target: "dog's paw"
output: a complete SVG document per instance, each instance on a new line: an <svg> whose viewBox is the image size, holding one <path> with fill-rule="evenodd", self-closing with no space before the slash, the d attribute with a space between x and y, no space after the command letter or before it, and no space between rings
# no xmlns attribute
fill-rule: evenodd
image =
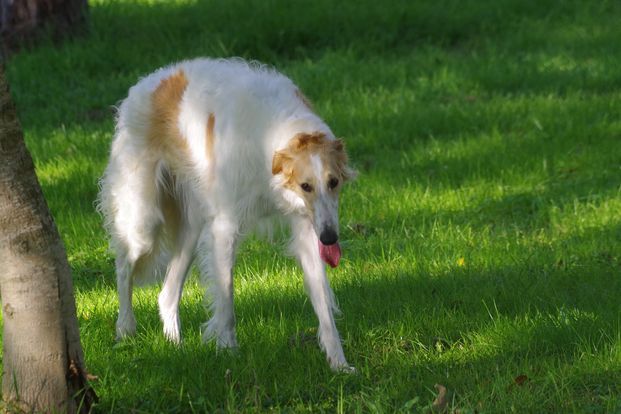
<svg viewBox="0 0 621 414"><path fill-rule="evenodd" d="M218 328L213 319L201 325L202 338L203 342L207 343L215 339L216 341L216 345L218 349L234 349L238 348L238 344L236 338L236 334L234 329L224 329L222 330Z"/></svg>
<svg viewBox="0 0 621 414"><path fill-rule="evenodd" d="M343 365L345 366L331 367L334 372L343 374L354 375L358 373L358 372L355 367L348 365Z"/></svg>
<svg viewBox="0 0 621 414"><path fill-rule="evenodd" d="M163 290L158 297L158 303L160 318L163 324L163 332L166 339L176 344L181 343L181 337L180 320L178 312L178 307L169 305Z"/></svg>
<svg viewBox="0 0 621 414"><path fill-rule="evenodd" d="M116 341L122 341L124 338L135 335L136 331L136 322L135 318L133 314L129 315L122 317L120 315L116 323Z"/></svg>
<svg viewBox="0 0 621 414"><path fill-rule="evenodd" d="M356 374L357 370L352 366L348 364L344 357L342 358L332 358L328 357L328 362L332 371L336 373L351 374Z"/></svg>
<svg viewBox="0 0 621 414"><path fill-rule="evenodd" d="M166 339L176 344L180 344L181 340L181 334L179 317L176 315L170 315L168 316L162 316L163 328L163 332Z"/></svg>
<svg viewBox="0 0 621 414"><path fill-rule="evenodd" d="M219 349L230 349L234 350L238 348L238 344L236 338L235 331L229 331L223 333L218 336L216 344Z"/></svg>

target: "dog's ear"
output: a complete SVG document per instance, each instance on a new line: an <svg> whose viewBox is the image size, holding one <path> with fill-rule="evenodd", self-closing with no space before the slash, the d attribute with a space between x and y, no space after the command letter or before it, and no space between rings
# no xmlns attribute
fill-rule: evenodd
<svg viewBox="0 0 621 414"><path fill-rule="evenodd" d="M305 149L310 146L317 146L321 145L326 141L326 137L324 133L317 131L318 132L308 133L303 132L295 135L291 140L289 144L289 148L295 151L300 151Z"/></svg>
<svg viewBox="0 0 621 414"><path fill-rule="evenodd" d="M282 150L274 153L272 164L272 174L275 175L281 173L283 169L284 164L292 159L287 150Z"/></svg>
<svg viewBox="0 0 621 414"><path fill-rule="evenodd" d="M336 139L330 144L335 155L337 164L343 179L345 181L353 180L357 177L358 173L347 164L349 163L348 156L345 150L345 145L342 139Z"/></svg>
<svg viewBox="0 0 621 414"><path fill-rule="evenodd" d="M343 153L345 152L344 147L344 143L342 139L335 139L335 140L331 142L331 143L333 150L337 152L338 153Z"/></svg>

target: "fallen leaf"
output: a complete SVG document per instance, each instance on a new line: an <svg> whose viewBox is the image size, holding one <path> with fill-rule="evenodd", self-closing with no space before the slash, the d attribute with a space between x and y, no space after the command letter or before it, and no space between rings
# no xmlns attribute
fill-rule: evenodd
<svg viewBox="0 0 621 414"><path fill-rule="evenodd" d="M513 383L509 384L507 388L507 392L511 392L517 387L522 387L526 385L530 379L527 375L523 374L519 375L513 379Z"/></svg>
<svg viewBox="0 0 621 414"><path fill-rule="evenodd" d="M527 375L523 374L521 374L514 379L514 381L516 385L521 386L525 384L529 379Z"/></svg>
<svg viewBox="0 0 621 414"><path fill-rule="evenodd" d="M438 413L442 413L446 412L448 405L448 391L446 387L440 384L435 384L434 386L438 392L437 396L433 402L431 407L433 412Z"/></svg>
<svg viewBox="0 0 621 414"><path fill-rule="evenodd" d="M95 375L88 373L86 373L86 377L88 381L94 382L99 380L99 377Z"/></svg>

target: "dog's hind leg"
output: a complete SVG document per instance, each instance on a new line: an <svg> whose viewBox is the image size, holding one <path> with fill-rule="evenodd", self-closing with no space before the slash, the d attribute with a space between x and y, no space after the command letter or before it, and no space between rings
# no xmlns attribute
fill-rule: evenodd
<svg viewBox="0 0 621 414"><path fill-rule="evenodd" d="M127 336L135 334L136 328L136 322L132 305L132 295L134 282L137 276L143 279L155 276L147 273L157 273L157 246L155 246L158 229L157 221L135 223L134 230L128 229L129 234L143 233L141 238L124 237L124 240L119 240L118 233L111 239L116 253L116 264L117 286L119 305L119 313L116 325L116 339L120 340Z"/></svg>
<svg viewBox="0 0 621 414"><path fill-rule="evenodd" d="M304 272L304 281L307 292L319 321L318 335L321 348L325 351L329 364L334 371L354 372L354 368L349 365L345 358L340 338L336 326L333 313L337 309L333 293L329 285L326 274L325 266L320 257L318 247L318 240L310 220L292 217L292 239L291 248L298 259Z"/></svg>
<svg viewBox="0 0 621 414"><path fill-rule="evenodd" d="M179 304L181 297L184 283L193 260L193 256L201 229L202 223L195 223L185 218L182 222L176 238L176 243L173 247L173 255L168 267L163 286L158 298L160 316L163 323L163 329L165 337L175 343L179 343L181 339L179 312ZM184 214L185 217L196 218L191 214Z"/></svg>
<svg viewBox="0 0 621 414"><path fill-rule="evenodd" d="M132 307L132 293L134 282L147 281L156 277L160 266L158 240L162 219L162 215L157 204L157 194L155 174L155 163L145 162L129 166L117 158L112 158L102 181L99 210L104 214L106 227L111 235L111 248L116 254L116 266L119 313L116 325L117 341L136 332L136 321Z"/></svg>
<svg viewBox="0 0 621 414"><path fill-rule="evenodd" d="M199 251L202 257L199 261L202 281L208 285L208 295L211 302L210 308L212 312L212 318L202 326L204 343L215 338L218 348L237 348L237 341L235 331L235 319L233 301L233 275L232 271L238 235L238 227L235 221L225 216L218 216L204 230L201 235Z"/></svg>
<svg viewBox="0 0 621 414"><path fill-rule="evenodd" d="M119 312L116 324L116 339L120 340L127 336L135 334L136 328L136 321L132 305L132 295L133 287L132 266L128 263L124 254L116 257L117 286L119 305Z"/></svg>

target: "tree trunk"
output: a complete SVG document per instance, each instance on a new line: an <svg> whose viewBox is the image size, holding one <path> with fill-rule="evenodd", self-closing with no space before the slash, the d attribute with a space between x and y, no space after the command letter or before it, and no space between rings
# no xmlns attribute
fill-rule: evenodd
<svg viewBox="0 0 621 414"><path fill-rule="evenodd" d="M79 334L71 275L64 247L49 211L35 174L32 159L26 148L4 73L4 67L0 65L0 264L0 295L2 299L3 327L3 364L2 391L3 399L29 411L46 412L88 412L96 397L87 380Z"/></svg>
<svg viewBox="0 0 621 414"><path fill-rule="evenodd" d="M87 0L0 0L0 34L4 51L15 50L22 44L29 45L33 44L39 34L47 30L56 39L83 31L86 24L87 8Z"/></svg>

